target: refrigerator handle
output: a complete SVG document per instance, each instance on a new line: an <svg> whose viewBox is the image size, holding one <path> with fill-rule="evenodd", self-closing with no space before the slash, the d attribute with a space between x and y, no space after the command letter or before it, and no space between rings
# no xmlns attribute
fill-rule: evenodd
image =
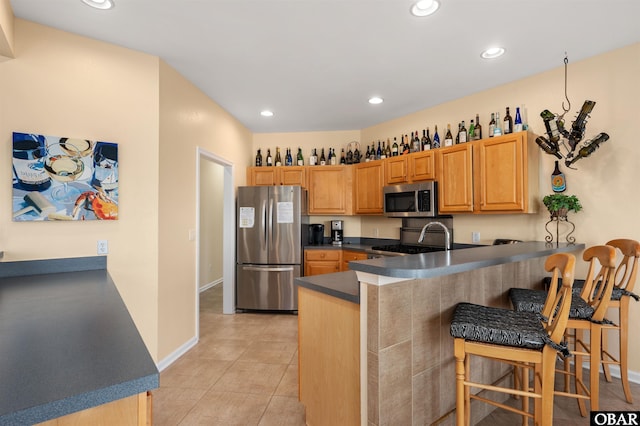
<svg viewBox="0 0 640 426"><path fill-rule="evenodd" d="M242 269L246 271L267 272L284 272L293 271L294 267L293 266L271 267L249 266L243 266Z"/></svg>
<svg viewBox="0 0 640 426"><path fill-rule="evenodd" d="M269 234L269 242L270 246L269 248L270 250L273 246L274 230L275 232L274 225L274 219L273 214L274 206L274 202L273 198L269 198L268 224Z"/></svg>
<svg viewBox="0 0 640 426"><path fill-rule="evenodd" d="M268 229L267 228L267 200L263 200L262 203L262 213L261 215L263 235L263 239L261 243L263 251L264 250L266 250L267 246Z"/></svg>

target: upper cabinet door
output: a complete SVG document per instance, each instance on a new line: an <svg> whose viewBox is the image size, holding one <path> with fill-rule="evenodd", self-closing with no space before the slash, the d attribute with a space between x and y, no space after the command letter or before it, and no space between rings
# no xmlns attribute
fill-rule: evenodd
<svg viewBox="0 0 640 426"><path fill-rule="evenodd" d="M352 181L352 168L349 166L310 166L307 168L308 180L309 214L338 214L347 215L352 213L351 191Z"/></svg>
<svg viewBox="0 0 640 426"><path fill-rule="evenodd" d="M435 151L430 150L428 151L424 151L412 154L408 156L409 181L415 182L418 181L436 180L435 155Z"/></svg>
<svg viewBox="0 0 640 426"><path fill-rule="evenodd" d="M273 166L269 167L251 167L247 168L247 186L272 186L277 184L277 177L278 175L276 167Z"/></svg>
<svg viewBox="0 0 640 426"><path fill-rule="evenodd" d="M306 187L305 176L305 166L286 166L279 169L279 184L284 185L296 185Z"/></svg>
<svg viewBox="0 0 640 426"><path fill-rule="evenodd" d="M354 208L356 214L383 214L383 199L382 194L384 183L384 174L383 161L372 161L355 165L354 170Z"/></svg>
<svg viewBox="0 0 640 426"><path fill-rule="evenodd" d="M407 182L408 173L407 172L407 155L397 156L388 158L382 161L385 165L386 182L388 185Z"/></svg>
<svg viewBox="0 0 640 426"><path fill-rule="evenodd" d="M473 183L472 160L472 144L466 143L446 148L442 148L437 151L438 165L438 181L439 213L460 213L473 212Z"/></svg>

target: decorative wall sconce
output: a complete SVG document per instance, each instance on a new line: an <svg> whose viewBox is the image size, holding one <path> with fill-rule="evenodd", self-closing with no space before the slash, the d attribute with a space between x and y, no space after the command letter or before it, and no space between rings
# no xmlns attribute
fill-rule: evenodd
<svg viewBox="0 0 640 426"><path fill-rule="evenodd" d="M535 140L542 150L548 154L553 155L560 159L564 158L566 166L570 168L574 163L583 158L590 156L601 144L609 139L609 134L602 132L587 141L582 142L586 127L587 120L596 103L595 101L586 100L576 118L572 124L570 129L565 128L564 116L570 109L571 104L566 94L567 78L567 68L568 60L565 55L565 98L568 103L568 107L564 108L564 100L562 105L564 112L560 115L555 114L546 109L540 114L545 124L546 132L546 136L540 136ZM564 155L560 148L562 146L566 152Z"/></svg>

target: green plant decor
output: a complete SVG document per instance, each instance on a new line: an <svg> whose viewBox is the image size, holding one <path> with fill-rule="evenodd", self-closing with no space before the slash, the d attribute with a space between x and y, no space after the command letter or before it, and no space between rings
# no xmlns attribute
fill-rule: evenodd
<svg viewBox="0 0 640 426"><path fill-rule="evenodd" d="M542 200L552 217L565 217L569 211L578 212L583 209L579 200L576 195L554 194L546 195Z"/></svg>

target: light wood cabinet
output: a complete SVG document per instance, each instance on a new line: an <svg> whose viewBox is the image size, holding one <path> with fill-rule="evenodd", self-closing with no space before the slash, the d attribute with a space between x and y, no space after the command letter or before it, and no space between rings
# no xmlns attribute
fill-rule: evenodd
<svg viewBox="0 0 640 426"><path fill-rule="evenodd" d="M534 211L535 204L534 200L538 197L539 150L534 142L535 136L527 132L520 132L458 145L437 151L439 209L440 213L529 213Z"/></svg>
<svg viewBox="0 0 640 426"><path fill-rule="evenodd" d="M152 395L150 391L146 393L142 393L70 414L54 419L37 424L37 426L70 426L81 425L104 426L118 425L121 426L140 426L152 424Z"/></svg>
<svg viewBox="0 0 640 426"><path fill-rule="evenodd" d="M408 181L408 160L407 162L408 155L401 156L397 156L388 158L383 161L385 165L386 184L391 184L404 183Z"/></svg>
<svg viewBox="0 0 640 426"><path fill-rule="evenodd" d="M324 214L336 214L347 215L352 214L352 166L309 166L307 169L307 175L309 207L309 214L323 215Z"/></svg>
<svg viewBox="0 0 640 426"><path fill-rule="evenodd" d="M382 188L384 185L384 169L382 161L373 161L358 164L354 166L354 186L353 197L354 209L356 214L383 214L383 203Z"/></svg>
<svg viewBox="0 0 640 426"><path fill-rule="evenodd" d="M313 250L304 250L304 275L308 276L332 273L339 272L341 267L341 250L336 249L332 250L313 249Z"/></svg>
<svg viewBox="0 0 640 426"><path fill-rule="evenodd" d="M409 181L413 182L421 181L436 180L436 172L435 151L430 150L412 154L407 157L408 167Z"/></svg>
<svg viewBox="0 0 640 426"><path fill-rule="evenodd" d="M302 166L273 166L269 167L251 167L247 168L247 185L252 186L296 185L306 187L305 174L306 167Z"/></svg>
<svg viewBox="0 0 640 426"><path fill-rule="evenodd" d="M349 261L363 260L367 260L367 254L363 252L348 250L342 250L342 266L341 271L346 271L350 270L349 265Z"/></svg>

